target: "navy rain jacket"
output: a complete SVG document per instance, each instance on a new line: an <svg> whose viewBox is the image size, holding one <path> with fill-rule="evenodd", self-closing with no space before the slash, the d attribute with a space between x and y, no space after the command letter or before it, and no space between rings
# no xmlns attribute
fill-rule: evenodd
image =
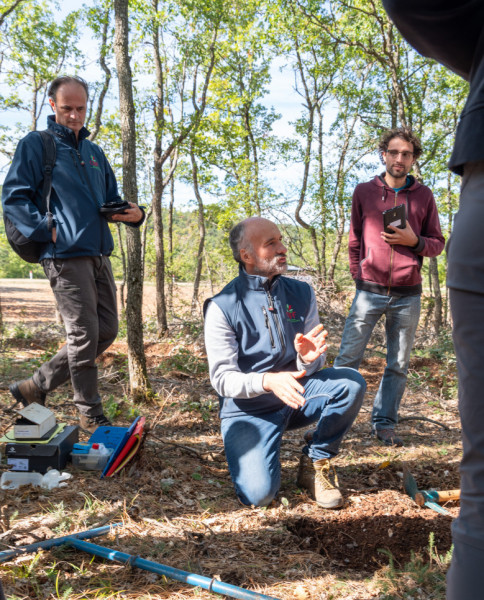
<svg viewBox="0 0 484 600"><path fill-rule="evenodd" d="M104 203L120 200L114 174L101 148L87 139L89 132L84 126L80 131L78 144L73 131L55 122L54 115L48 116L48 129L53 132L56 143L56 160L52 175L51 210L57 230L57 242L53 243L47 225L47 217L38 210L42 203L43 168L42 163L42 141L39 133L31 132L19 142L11 165L3 185L2 198L4 213L24 236L34 241L46 243L40 259L111 255L114 245L108 223L98 210Z"/></svg>

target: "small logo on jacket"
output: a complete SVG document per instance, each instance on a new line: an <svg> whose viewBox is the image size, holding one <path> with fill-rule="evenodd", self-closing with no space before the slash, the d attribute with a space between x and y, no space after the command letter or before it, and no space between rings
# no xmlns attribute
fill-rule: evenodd
<svg viewBox="0 0 484 600"><path fill-rule="evenodd" d="M300 322L301 320L302 319L296 317L296 312L294 308L290 304L286 304L286 311L287 319L291 322Z"/></svg>
<svg viewBox="0 0 484 600"><path fill-rule="evenodd" d="M98 163L94 156L95 155L91 155L91 157L89 163L90 164L92 168L96 168L96 169L100 170L99 164Z"/></svg>

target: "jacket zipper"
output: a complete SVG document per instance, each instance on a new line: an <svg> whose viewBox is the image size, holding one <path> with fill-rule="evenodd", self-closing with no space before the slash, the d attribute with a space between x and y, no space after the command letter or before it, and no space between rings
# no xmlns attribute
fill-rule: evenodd
<svg viewBox="0 0 484 600"><path fill-rule="evenodd" d="M99 205L95 197L91 184L87 175L84 169L86 164L81 155L78 148L73 148L79 160L82 175L81 176L85 181L89 189L92 199L98 208L99 210ZM102 228L102 224L100 221L100 243L102 247L102 244L103 235ZM99 252L102 257L102 248L100 246ZM76 161L74 160L76 167L78 166Z"/></svg>
<svg viewBox="0 0 484 600"><path fill-rule="evenodd" d="M269 310L273 316L273 318L281 345L282 351L284 354L286 347L284 337L282 333L281 326L280 327L279 317L276 308L275 309L273 298L269 290L267 290L267 296L269 304Z"/></svg>
<svg viewBox="0 0 484 600"><path fill-rule="evenodd" d="M262 306L262 311L264 315L265 323L265 325L268 330L270 338L271 343L271 347L274 349L275 348L275 344L273 335L269 320L269 317L266 309L265 306Z"/></svg>
<svg viewBox="0 0 484 600"><path fill-rule="evenodd" d="M389 297L390 295L391 288L392 274L393 268L394 248L392 244L391 246L390 267L389 281L387 293ZM394 203L394 208L397 204L397 200L398 192L395 192Z"/></svg>

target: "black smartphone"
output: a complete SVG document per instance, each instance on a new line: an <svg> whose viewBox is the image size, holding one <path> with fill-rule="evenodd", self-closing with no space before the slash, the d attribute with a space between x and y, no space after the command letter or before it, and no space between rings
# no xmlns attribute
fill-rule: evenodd
<svg viewBox="0 0 484 600"><path fill-rule="evenodd" d="M401 204L389 209L382 212L383 218L383 225L385 233L393 233L393 231L387 227L390 225L402 229L406 229L406 209L404 204Z"/></svg>

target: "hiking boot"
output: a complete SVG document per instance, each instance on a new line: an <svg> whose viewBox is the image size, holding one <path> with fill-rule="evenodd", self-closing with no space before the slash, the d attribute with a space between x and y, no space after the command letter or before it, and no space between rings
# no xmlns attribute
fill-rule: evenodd
<svg viewBox="0 0 484 600"><path fill-rule="evenodd" d="M41 405L45 405L46 393L42 392L31 378L10 384L9 389L15 399L26 407L30 404L37 403Z"/></svg>
<svg viewBox="0 0 484 600"><path fill-rule="evenodd" d="M308 490L311 494L318 505L324 508L333 509L341 507L344 501L341 493L338 487L338 479L334 468L330 463L330 459L320 459L313 462L307 455L303 454L300 460L297 482L299 486Z"/></svg>
<svg viewBox="0 0 484 600"><path fill-rule="evenodd" d="M395 434L394 428L385 428L377 430L375 432L377 439L383 442L387 445L394 446L403 446L404 444L403 440Z"/></svg>
<svg viewBox="0 0 484 600"><path fill-rule="evenodd" d="M93 434L99 426L112 426L112 423L108 420L104 414L102 414L92 417L85 415L80 414L80 427L85 430Z"/></svg>

